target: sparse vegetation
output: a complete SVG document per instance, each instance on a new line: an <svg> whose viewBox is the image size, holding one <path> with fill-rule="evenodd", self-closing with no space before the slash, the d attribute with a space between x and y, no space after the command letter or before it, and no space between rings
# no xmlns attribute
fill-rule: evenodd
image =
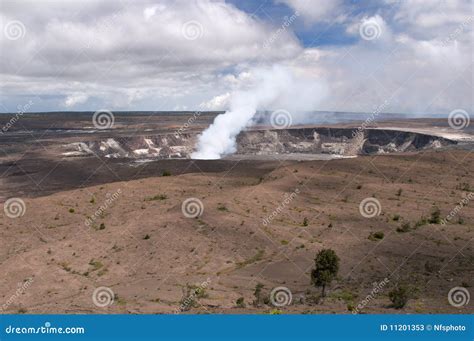
<svg viewBox="0 0 474 341"><path fill-rule="evenodd" d="M236 301L236 306L239 308L245 308L246 306L244 301L244 297L239 297Z"/></svg>
<svg viewBox="0 0 474 341"><path fill-rule="evenodd" d="M308 226L309 222L307 218L308 217L304 217L302 225L305 227Z"/></svg>
<svg viewBox="0 0 474 341"><path fill-rule="evenodd" d="M405 222L403 223L402 224L400 228L399 226L396 230L397 232L402 233L409 232L411 228L410 224L409 222Z"/></svg>
<svg viewBox="0 0 474 341"><path fill-rule="evenodd" d="M150 239L150 235L148 234L147 234L142 238L145 240L146 240Z"/></svg>
<svg viewBox="0 0 474 341"><path fill-rule="evenodd" d="M432 224L440 224L441 220L440 216L441 214L440 209L436 206L434 206L432 210L430 220L429 218L429 223Z"/></svg>
<svg viewBox="0 0 474 341"><path fill-rule="evenodd" d="M237 265L238 268L240 268L253 263L259 261L263 258L264 252L264 250L258 250L256 254L252 257L242 262L238 262Z"/></svg>
<svg viewBox="0 0 474 341"><path fill-rule="evenodd" d="M75 209L73 208L69 208L68 212L69 210L69 213L74 213L75 211Z"/></svg>
<svg viewBox="0 0 474 341"><path fill-rule="evenodd" d="M429 222L428 221L425 217L421 217L415 224L415 228L417 228L425 225Z"/></svg>
<svg viewBox="0 0 474 341"><path fill-rule="evenodd" d="M222 203L218 203L217 209L220 211L224 211L228 212L228 211L227 207L223 204Z"/></svg>
<svg viewBox="0 0 474 341"><path fill-rule="evenodd" d="M392 306L396 309L400 309L404 307L407 303L409 299L409 290L407 286L403 285L398 285L388 293L389 297L389 298L392 303Z"/></svg>
<svg viewBox="0 0 474 341"><path fill-rule="evenodd" d="M311 279L313 284L318 287L322 287L322 292L321 294L324 298L326 286L328 286L336 276L338 272L339 268L339 258L336 254L332 249L323 249L316 255L315 262L315 267L311 273Z"/></svg>
<svg viewBox="0 0 474 341"><path fill-rule="evenodd" d="M384 233L380 231L376 232L370 233L368 239L372 241L378 241L383 239L384 237Z"/></svg>
<svg viewBox="0 0 474 341"><path fill-rule="evenodd" d="M254 298L253 304L255 307L259 307L263 302L263 296L262 292L264 287L264 285L260 283L257 283L254 291L254 295L255 299Z"/></svg>
<svg viewBox="0 0 474 341"><path fill-rule="evenodd" d="M166 200L168 197L166 195L162 194L157 194L159 195L156 195L152 197L145 198L144 201L153 201L160 200L158 201Z"/></svg>
<svg viewBox="0 0 474 341"><path fill-rule="evenodd" d="M403 190L400 188L399 188L396 194L397 197L400 197L402 193Z"/></svg>

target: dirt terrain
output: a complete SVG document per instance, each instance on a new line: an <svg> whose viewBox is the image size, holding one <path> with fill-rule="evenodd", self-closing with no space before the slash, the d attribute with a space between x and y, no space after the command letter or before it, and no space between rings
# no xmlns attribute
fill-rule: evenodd
<svg viewBox="0 0 474 341"><path fill-rule="evenodd" d="M205 292L190 312L241 313L268 312L275 308L270 305L253 306L255 284L262 283L266 292L279 285L289 288L293 295L293 304L279 309L293 313L349 312L347 306L356 305L370 293L374 282L390 279L388 286L362 310L366 313L410 312L415 313L473 313L472 304L459 309L448 305L447 293L454 286L472 286L474 253L472 248L474 209L469 204L447 225L431 224L415 227L416 221L429 216L434 204L440 208L443 218L468 194L466 184L473 186L470 171L474 162L473 155L466 151L446 151L397 156L372 156L329 161L285 162L277 166L263 162L245 172L197 173L156 177L89 187L26 200L26 213L21 217L13 219L4 216L0 218L1 240L0 269L5 275L0 279L1 300L5 301L16 292L19 284L33 277L31 285L7 307L6 312L57 313L169 313L179 308L185 285L199 285L209 279ZM341 259L341 269L326 298L318 299L320 290L311 285L309 276L315 254L323 248L333 248ZM403 310L390 309L388 295L389 287L402 282L413 287L413 297ZM359 203L366 197L375 197L381 202L381 215L365 219L359 212ZM200 218L186 218L181 211L182 202L189 197L199 198L205 208ZM104 308L96 307L91 299L94 289L102 286L110 288L115 295L114 303ZM265 227L264 220L297 189L298 193ZM85 222L110 198L116 198L89 227ZM383 240L372 240L368 237L375 232L384 232ZM406 232L397 232L404 222L410 222L411 228ZM243 296L246 307L236 308L236 300Z"/></svg>
<svg viewBox="0 0 474 341"><path fill-rule="evenodd" d="M10 217L5 210L0 218L0 311L6 313L354 313L474 313L473 302L456 308L448 302L448 292L455 287L465 288L473 294L474 262L474 220L472 171L474 163L473 149L455 145L444 147L330 160L287 160L269 155L259 160L234 157L229 159L212 161L178 159L158 160L141 163L102 157L58 157L54 148L18 140L3 137L1 165L3 201L15 197L25 202L18 217ZM310 276L317 251L332 248L341 259L338 275L328 288L326 297L311 283ZM391 307L389 292L399 284L409 288L409 301L403 309ZM291 293L291 305L276 306L269 300L273 288L286 287ZM380 205L375 216L365 217L359 206L366 198L375 198ZM199 217L189 217L195 211L183 210L183 204L189 198L197 198ZM260 304L254 304L257 284L262 284ZM438 221L432 219L437 207L440 213Z"/></svg>

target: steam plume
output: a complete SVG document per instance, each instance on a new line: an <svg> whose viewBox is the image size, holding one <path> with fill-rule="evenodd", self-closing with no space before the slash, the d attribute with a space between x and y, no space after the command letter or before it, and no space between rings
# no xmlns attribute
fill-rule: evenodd
<svg viewBox="0 0 474 341"><path fill-rule="evenodd" d="M304 118L300 110L311 110L325 92L324 87L317 83L310 84L301 79L297 80L292 72L287 68L279 66L274 66L269 69L260 69L251 71L255 79L255 85L246 90L237 91L232 94L230 102L230 109L223 114L217 116L214 121L199 137L196 151L190 156L195 159L218 159L227 154L233 154L236 150L236 136L244 129L253 124L253 119L257 111L274 107L283 108L287 111L293 111L292 115L293 123L300 123Z"/></svg>

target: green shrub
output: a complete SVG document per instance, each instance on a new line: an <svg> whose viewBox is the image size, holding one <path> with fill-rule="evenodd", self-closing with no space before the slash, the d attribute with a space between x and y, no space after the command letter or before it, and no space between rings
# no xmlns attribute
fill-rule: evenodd
<svg viewBox="0 0 474 341"><path fill-rule="evenodd" d="M244 301L244 297L239 297L236 301L236 306L240 308L245 308L246 306Z"/></svg>
<svg viewBox="0 0 474 341"><path fill-rule="evenodd" d="M429 218L429 223L434 224L440 224L441 220L440 216L441 214L440 210L438 207L434 206L432 210L430 220Z"/></svg>
<svg viewBox="0 0 474 341"><path fill-rule="evenodd" d="M399 226L396 230L397 232L402 233L409 232L411 228L410 224L409 222L405 222L403 223L402 224L400 228Z"/></svg>
<svg viewBox="0 0 474 341"><path fill-rule="evenodd" d="M400 309L404 307L407 303L409 299L409 289L404 285L397 285L396 287L389 292L389 298L392 303L392 306L396 309Z"/></svg>
<svg viewBox="0 0 474 341"><path fill-rule="evenodd" d="M384 233L380 231L372 233L371 232L368 238L369 240L376 241L382 240L384 237Z"/></svg>

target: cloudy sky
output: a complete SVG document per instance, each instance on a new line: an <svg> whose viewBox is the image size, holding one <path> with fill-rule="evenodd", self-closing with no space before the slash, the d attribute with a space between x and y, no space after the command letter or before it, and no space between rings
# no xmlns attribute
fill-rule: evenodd
<svg viewBox="0 0 474 341"><path fill-rule="evenodd" d="M474 2L470 0L384 0L374 1L310 0L213 1L209 0L165 1L131 0L114 1L2 0L0 4L0 112L77 110L223 110L228 106L229 93L247 87L256 69L278 65L288 68L303 78L316 97L321 98L314 110L371 112L382 106L384 112L419 114L447 114L457 108L473 112L473 88Z"/></svg>

